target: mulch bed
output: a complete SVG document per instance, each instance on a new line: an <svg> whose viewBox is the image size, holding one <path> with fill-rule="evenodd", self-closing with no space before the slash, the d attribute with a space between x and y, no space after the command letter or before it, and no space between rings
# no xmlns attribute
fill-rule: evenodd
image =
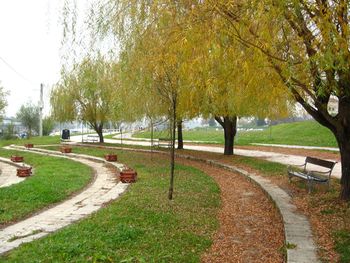
<svg viewBox="0 0 350 263"><path fill-rule="evenodd" d="M196 162L180 159L179 162L195 167L203 171L214 179L220 186L222 206L219 212L218 218L220 225L219 229L213 238L213 243L211 247L202 257L202 262L274 262L284 262L283 248L284 242L284 235L283 224L279 213L272 202L262 191L259 187L253 184L241 175L227 171L204 164Z"/></svg>

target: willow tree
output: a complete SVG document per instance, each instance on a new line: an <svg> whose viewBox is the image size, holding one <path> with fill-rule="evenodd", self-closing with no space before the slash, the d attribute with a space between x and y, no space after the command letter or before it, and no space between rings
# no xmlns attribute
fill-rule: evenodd
<svg viewBox="0 0 350 263"><path fill-rule="evenodd" d="M181 58L181 52L179 52L178 39L167 32L156 32L152 26L145 31L143 35L135 44L134 49L130 50L129 54L135 63L129 64L138 77L143 79L142 83L147 84L140 87L133 86L134 90L139 88L145 91L137 94L141 104L145 104L140 108L144 109L148 107L157 107L153 104L156 100L160 106L157 113L168 116L171 126L171 139L172 139L170 159L170 184L168 198L173 199L174 181L175 153L175 132L178 119L184 113L179 111L179 95L181 87L181 74L180 70ZM160 22L167 23L166 20L171 18L163 16ZM150 97L141 96L145 93L151 95Z"/></svg>
<svg viewBox="0 0 350 263"><path fill-rule="evenodd" d="M283 117L288 114L288 103L289 99L282 87L282 83L266 62L262 60L238 41L225 32L226 24L219 16L209 16L202 19L203 11L192 15L193 22L185 34L186 39L185 50L187 50L188 63L184 65L184 73L187 83L187 92L183 91L183 96L187 97L187 107L194 109L205 116L211 115L223 127L225 140L224 155L230 155L234 154L234 141L237 130L237 118L242 116ZM250 74L252 70L260 71L259 76ZM200 24L195 21L202 17ZM263 92L267 87L270 93Z"/></svg>
<svg viewBox="0 0 350 263"><path fill-rule="evenodd" d="M88 123L90 127L94 129L98 135L100 143L104 143L103 132L103 128L106 123L111 120L115 120L119 109L117 93L117 89L119 85L118 74L118 67L115 63L106 62L102 56L95 59L91 58L86 58L80 63L75 65L71 71L62 74L61 80L52 91L51 96L51 103L53 115L57 121L72 121L78 119Z"/></svg>
<svg viewBox="0 0 350 263"><path fill-rule="evenodd" d="M208 1L207 3L212 7L213 13L221 15L228 22L227 26L232 36L248 46L254 48L259 55L265 58L284 83L286 92L290 93L293 97L314 119L333 133L337 141L340 150L342 171L341 182L341 199L350 200L350 51L350 29L349 18L350 14L349 1L345 0L313 1L273 0L264 0L260 1L242 1L234 3L225 1ZM331 97L338 98L338 113L334 115L328 112L327 105Z"/></svg>
<svg viewBox="0 0 350 263"><path fill-rule="evenodd" d="M181 91L181 65L183 62L181 47L182 42L181 35L182 30L181 26L187 13L191 10L191 1L172 1L168 0L156 1L112 1L112 0L102 5L98 32L108 33L112 32L120 37L123 54L122 59L126 59L127 63L128 72L137 76L138 81L134 81L130 91L131 94L135 94L139 101L140 107L143 110L153 108L155 99L161 105L155 113L166 115L170 119L171 125L171 135L172 141L170 159L171 167L170 184L168 197L172 200L174 184L175 144L175 138L176 124L180 122L185 113L181 109L179 99ZM151 96L143 96L148 93Z"/></svg>

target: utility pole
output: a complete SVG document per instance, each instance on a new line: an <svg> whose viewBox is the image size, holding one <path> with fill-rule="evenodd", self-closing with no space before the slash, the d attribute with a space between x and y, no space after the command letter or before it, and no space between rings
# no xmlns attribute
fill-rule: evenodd
<svg viewBox="0 0 350 263"><path fill-rule="evenodd" d="M42 123L43 113L43 109L44 105L43 100L43 85L41 82L40 87L40 94L39 111L39 136L42 137L43 135L43 127Z"/></svg>

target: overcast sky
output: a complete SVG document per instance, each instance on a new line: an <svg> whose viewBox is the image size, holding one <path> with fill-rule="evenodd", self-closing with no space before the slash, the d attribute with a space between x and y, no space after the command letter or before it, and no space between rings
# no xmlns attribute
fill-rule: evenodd
<svg viewBox="0 0 350 263"><path fill-rule="evenodd" d="M6 109L6 116L14 116L21 105L28 101L37 104L39 99L39 91L40 83L45 83L45 91L46 99L48 94L48 85L51 85L57 81L59 77L60 63L60 55L59 51L62 32L58 17L59 11L58 1L42 0L29 1L25 0L2 0L0 3L0 32L1 36L0 47L0 80L2 85L5 89L10 91L8 98L8 106ZM46 108L45 112L48 112L48 104Z"/></svg>

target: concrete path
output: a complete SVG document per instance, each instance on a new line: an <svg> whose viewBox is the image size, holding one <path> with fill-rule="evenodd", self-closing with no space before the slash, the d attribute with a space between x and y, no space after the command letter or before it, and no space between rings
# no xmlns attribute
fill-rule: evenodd
<svg viewBox="0 0 350 263"><path fill-rule="evenodd" d="M0 177L0 188L5 187L24 181L27 177L18 177L17 174L17 168L23 166L29 166L24 163L14 163L9 159L1 157L0 158L0 168L1 172Z"/></svg>
<svg viewBox="0 0 350 263"><path fill-rule="evenodd" d="M334 151L335 151L339 152L339 148L331 147L327 147L309 146L291 145L276 144L272 144L256 143L251 143L251 145L263 146L274 147L290 148L295 149L300 149L317 150Z"/></svg>
<svg viewBox="0 0 350 263"><path fill-rule="evenodd" d="M26 150L22 147L10 147L17 150L28 151L35 153L70 159L80 162L93 168L96 174L96 178L87 188L77 195L66 201L27 219L0 230L0 254L8 251L22 244L44 236L87 216L101 208L104 204L119 197L127 188L128 184L117 182L115 173L105 165L102 158L89 157L88 160L85 156L74 154L68 154L64 155L53 151L33 149L31 150ZM123 165L119 163L113 163L117 169L122 169Z"/></svg>
<svg viewBox="0 0 350 263"><path fill-rule="evenodd" d="M251 157L255 157L263 159L273 162L280 163L286 165L299 165L305 163L305 157L303 156L292 155L273 152L269 152L254 150L248 150L236 148L234 153L238 155ZM223 147L218 145L209 146L197 145L184 145L184 148L190 150L203 151L219 153L223 153ZM123 138L123 144L128 145L151 146L150 141L146 141L124 140ZM333 177L340 178L341 176L341 163L337 163L334 168L332 174ZM121 140L117 139L105 139L105 143L110 143L119 144ZM81 142L81 136L72 136L71 139L72 142ZM325 171L318 166L309 165L311 169L317 171Z"/></svg>

